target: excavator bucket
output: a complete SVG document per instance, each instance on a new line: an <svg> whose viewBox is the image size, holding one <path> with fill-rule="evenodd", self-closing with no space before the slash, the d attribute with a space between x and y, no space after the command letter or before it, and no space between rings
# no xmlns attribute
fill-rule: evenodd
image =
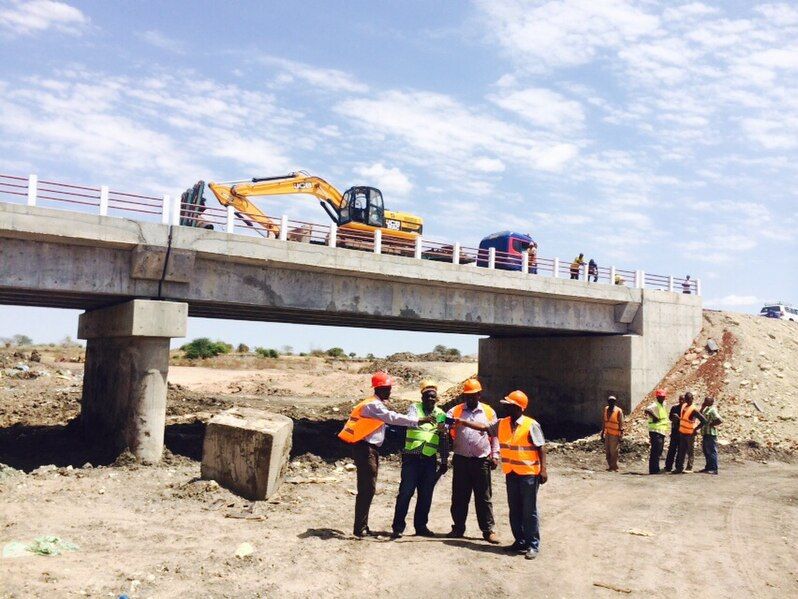
<svg viewBox="0 0 798 599"><path fill-rule="evenodd" d="M205 182L200 180L192 187L183 192L181 199L180 221L179 222L181 226L200 227L204 227L201 216L205 209L206 200L204 196Z"/></svg>

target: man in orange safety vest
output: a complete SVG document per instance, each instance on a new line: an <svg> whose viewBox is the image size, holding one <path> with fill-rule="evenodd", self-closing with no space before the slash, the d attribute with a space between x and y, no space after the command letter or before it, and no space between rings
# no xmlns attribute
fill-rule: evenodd
<svg viewBox="0 0 798 599"><path fill-rule="evenodd" d="M416 427L420 424L435 422L435 416L431 415L421 418L411 417L389 410L385 403L389 400L394 381L388 373L380 371L373 374L371 382L374 391L373 395L363 400L355 406L343 428L338 435L341 440L352 445L353 456L357 472L357 493L355 505L354 536L360 538L369 535L368 520L370 508L376 489L379 461L378 448L385 442L385 424L408 427Z"/></svg>
<svg viewBox="0 0 798 599"><path fill-rule="evenodd" d="M623 412L616 404L617 400L615 396L611 395L607 399L607 406L603 409L602 428L600 436L605 446L606 459L608 466L607 471L618 471L618 462L620 442L623 437Z"/></svg>
<svg viewBox="0 0 798 599"><path fill-rule="evenodd" d="M540 547L539 521L537 506L537 496L539 485L547 483L545 440L539 423L533 419L522 414L528 405L528 397L523 391L517 390L507 395L501 402L506 407L508 416L488 425L460 418L456 419L456 425L486 432L490 435L496 435L499 441L501 465L506 478L510 525L515 541L505 550L523 553L527 559L534 559L538 554Z"/></svg>

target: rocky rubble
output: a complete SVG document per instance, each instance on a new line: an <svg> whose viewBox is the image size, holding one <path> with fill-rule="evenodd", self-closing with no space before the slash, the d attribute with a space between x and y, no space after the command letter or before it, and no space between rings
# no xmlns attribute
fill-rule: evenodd
<svg viewBox="0 0 798 599"><path fill-rule="evenodd" d="M692 391L699 405L706 395L715 395L717 407L724 421L719 430L720 447L739 446L781 452L795 452L798 448L798 324L751 315L704 311L704 329L691 347L658 386L667 390L669 407L686 391ZM653 400L653 390L630 416L632 426L627 427L629 440L644 442L647 438L646 418L643 411Z"/></svg>

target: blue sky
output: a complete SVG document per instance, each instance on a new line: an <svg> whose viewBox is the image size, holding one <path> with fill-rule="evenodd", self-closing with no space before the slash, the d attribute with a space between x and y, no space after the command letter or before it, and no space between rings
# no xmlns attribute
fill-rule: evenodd
<svg viewBox="0 0 798 599"><path fill-rule="evenodd" d="M423 215L426 234L475 246L483 235L505 227L530 232L539 242L541 256L571 258L580 251L604 264L701 278L708 307L750 311L775 298L798 302L795 264L798 211L798 8L787 3L692 3L606 0L431 2L69 2L0 0L0 171L162 194L178 192L200 178L223 180L280 174L303 167L343 188L356 183L380 186L388 205ZM396 349L424 350L439 342L475 351L475 338L469 337L194 320L190 332L266 346L323 347L342 344L351 351L382 353ZM23 332L44 341L75 333L76 313L1 307L2 335ZM296 198L260 202L267 211L322 222L327 219L315 202Z"/></svg>

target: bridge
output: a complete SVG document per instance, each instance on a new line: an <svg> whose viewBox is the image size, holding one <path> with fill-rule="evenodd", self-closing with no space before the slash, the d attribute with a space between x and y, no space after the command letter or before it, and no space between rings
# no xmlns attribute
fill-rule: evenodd
<svg viewBox="0 0 798 599"><path fill-rule="evenodd" d="M83 309L77 335L88 342L81 419L97 441L118 450L130 447L143 461L157 461L162 448L170 338L184 336L187 316L486 335L479 345L479 373L486 387L486 399L495 401L512 388L524 388L535 398L530 411L553 429L569 426L591 427L608 393L616 394L625 410L635 406L687 348L701 329L701 300L697 294L674 293L683 281L611 267L600 272L599 282L564 278L560 260L538 260L538 274L532 275L525 260L519 272L495 268L511 258L491 251L485 268L457 262L474 250L455 244L419 240L408 255L387 254L379 234L364 240L366 252L336 247L341 233L332 225L293 222L281 216L278 236L256 234L229 210L209 215L219 231L178 225L178 216L191 209L169 199L111 192L107 189L42 182L35 178L0 178L0 200L23 198L23 202L0 202L0 303ZM81 211L59 209L64 201L77 203ZM614 285L618 273L628 274L628 284Z"/></svg>

